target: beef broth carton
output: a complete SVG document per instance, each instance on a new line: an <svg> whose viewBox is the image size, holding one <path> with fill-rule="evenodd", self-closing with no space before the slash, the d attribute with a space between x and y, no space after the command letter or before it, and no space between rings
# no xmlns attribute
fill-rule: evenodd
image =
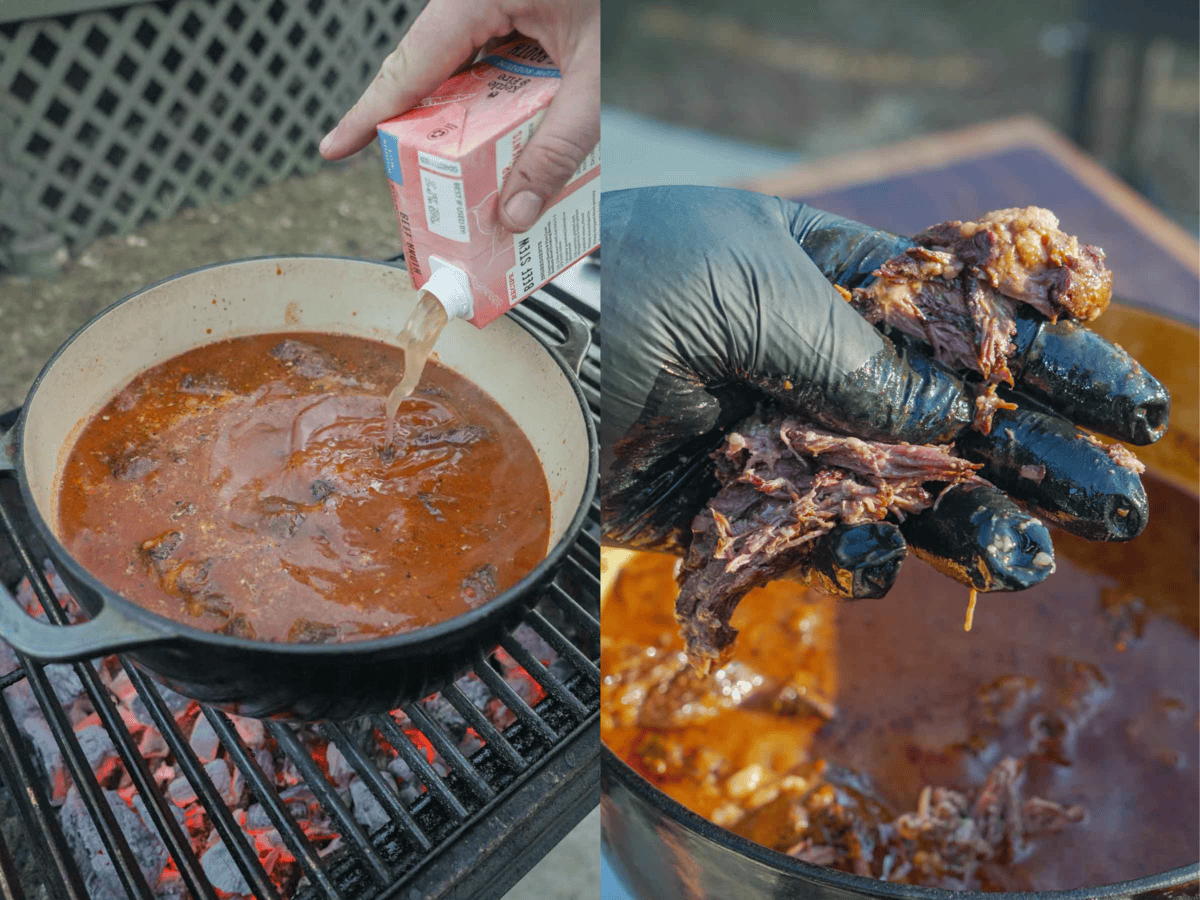
<svg viewBox="0 0 1200 900"><path fill-rule="evenodd" d="M412 110L377 127L403 241L405 257L414 286L434 294L452 317L462 317L482 328L599 245L600 149L597 145L529 232L513 235L498 223L498 196L514 162L539 123L559 86L559 71L536 41L521 39L506 44L447 82Z"/></svg>

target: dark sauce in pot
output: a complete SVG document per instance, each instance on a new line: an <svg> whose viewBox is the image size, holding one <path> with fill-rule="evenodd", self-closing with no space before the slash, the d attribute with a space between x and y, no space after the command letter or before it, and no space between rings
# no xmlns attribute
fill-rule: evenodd
<svg viewBox="0 0 1200 900"><path fill-rule="evenodd" d="M208 630L275 641L326 642L397 633L441 622L475 607L517 582L546 556L551 503L536 451L514 421L481 388L435 362L397 415L394 452L385 452L384 397L403 371L403 352L385 344L357 337L305 333L250 336L226 340L187 352L139 375L85 426L66 463L60 484L59 533L69 552L106 585L156 613Z"/></svg>
<svg viewBox="0 0 1200 900"><path fill-rule="evenodd" d="M1152 514L1145 534L1128 544L1092 544L1055 532L1058 572L1044 583L1023 593L981 595L972 632L962 631L966 590L910 557L893 592L881 600L841 603L790 582L777 582L746 597L732 623L741 630L733 660L712 683L697 682L683 668L673 606L672 558L636 557L621 573L603 608L603 738L610 748L674 799L736 833L808 861L896 881L960 889L1045 890L1093 886L1144 876L1196 862L1200 837L1198 759L1200 671L1197 631L1200 530L1196 497L1147 477Z"/></svg>

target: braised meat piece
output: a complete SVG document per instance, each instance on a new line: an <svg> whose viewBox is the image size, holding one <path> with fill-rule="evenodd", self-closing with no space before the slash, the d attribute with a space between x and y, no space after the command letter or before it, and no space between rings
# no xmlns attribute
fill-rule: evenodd
<svg viewBox="0 0 1200 900"><path fill-rule="evenodd" d="M933 445L887 444L838 435L793 419L753 420L729 435L715 455L720 491L692 522L693 539L678 576L680 591L675 610L693 663L704 672L724 658L737 633L728 623L740 599L753 588L779 577L800 564L811 550L811 542L839 525L878 521L889 515L897 518L929 508L936 498L926 483L956 484L971 479L978 466L951 454L948 448Z"/></svg>
<svg viewBox="0 0 1200 900"><path fill-rule="evenodd" d="M156 447L152 442L140 444L129 444L107 456L106 462L114 478L127 482L138 482L161 467L162 459L155 454Z"/></svg>
<svg viewBox="0 0 1200 900"><path fill-rule="evenodd" d="M735 832L804 861L862 875L903 883L963 890L978 888L985 866L1009 864L1027 852L1029 841L1083 820L1084 812L1079 806L1065 806L1043 798L1024 796L1023 764L1016 757L1004 757L992 769L982 787L973 793L926 785L914 810L893 817L865 776L821 761L789 778L779 797L751 812L736 824Z"/></svg>
<svg viewBox="0 0 1200 900"><path fill-rule="evenodd" d="M981 271L990 285L1006 296L1031 305L1052 320L1065 316L1085 322L1095 319L1108 306L1112 290L1112 273L1104 264L1105 252L1097 247L1080 244L1077 238L1060 231L1058 218L1051 211L1038 207L993 210L977 222L948 222L936 225L915 237L918 245L947 249L963 262Z"/></svg>
<svg viewBox="0 0 1200 900"><path fill-rule="evenodd" d="M339 374L341 367L337 359L327 352L306 342L288 338L284 340L270 350L270 355L286 365L299 376L309 379L316 379Z"/></svg>
<svg viewBox="0 0 1200 900"><path fill-rule="evenodd" d="M289 642L308 644L322 644L339 640L339 629L337 625L328 623L316 622L302 617L297 619L289 630L287 638Z"/></svg>
<svg viewBox="0 0 1200 900"><path fill-rule="evenodd" d="M464 600L470 604L476 605L495 596L497 592L497 570L495 565L489 563L480 566L470 572L462 581L461 594Z"/></svg>
<svg viewBox="0 0 1200 900"><path fill-rule="evenodd" d="M234 393L230 387L227 378L217 373L203 373L197 374L188 372L180 379L179 390L183 393L195 396L213 398L230 396Z"/></svg>
<svg viewBox="0 0 1200 900"><path fill-rule="evenodd" d="M1061 317L1090 321L1105 309L1111 296L1112 276L1100 248L1080 245L1078 239L1059 230L1057 218L1046 209L1031 207L993 211L976 222L953 221L936 225L915 237L917 246L882 264L872 285L854 290L850 302L872 324L886 324L930 345L935 358L951 367L979 372L984 382L977 404L976 427L987 434L995 409L1012 408L995 397L995 385L1014 382L1008 363L1015 350L1016 310L1024 302L1054 321Z"/></svg>

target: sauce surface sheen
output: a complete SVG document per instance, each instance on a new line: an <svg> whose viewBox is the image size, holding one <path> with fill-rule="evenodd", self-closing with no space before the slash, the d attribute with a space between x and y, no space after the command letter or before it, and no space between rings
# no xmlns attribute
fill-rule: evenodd
<svg viewBox="0 0 1200 900"><path fill-rule="evenodd" d="M321 333L292 333L234 338L197 348L141 373L86 425L62 470L58 533L69 551L106 585L154 612L208 630L275 641L322 642L372 637L425 627L465 612L516 583L543 559L548 547L550 507L547 483L536 453L515 422L480 388L444 366L431 362L414 394L398 410L393 454L381 452L385 442L384 398L403 373L403 351L377 341Z"/></svg>

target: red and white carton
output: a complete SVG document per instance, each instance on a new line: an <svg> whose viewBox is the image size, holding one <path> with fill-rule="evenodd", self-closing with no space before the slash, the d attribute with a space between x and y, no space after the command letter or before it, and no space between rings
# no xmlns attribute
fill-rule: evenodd
<svg viewBox="0 0 1200 900"><path fill-rule="evenodd" d="M541 120L560 83L560 72L536 41L521 39L508 43L447 82L415 108L377 127L404 246L405 258L414 286L434 294L452 317L464 318L481 328L599 246L600 149L597 144L530 231L514 235L498 224L498 196L514 162Z"/></svg>

